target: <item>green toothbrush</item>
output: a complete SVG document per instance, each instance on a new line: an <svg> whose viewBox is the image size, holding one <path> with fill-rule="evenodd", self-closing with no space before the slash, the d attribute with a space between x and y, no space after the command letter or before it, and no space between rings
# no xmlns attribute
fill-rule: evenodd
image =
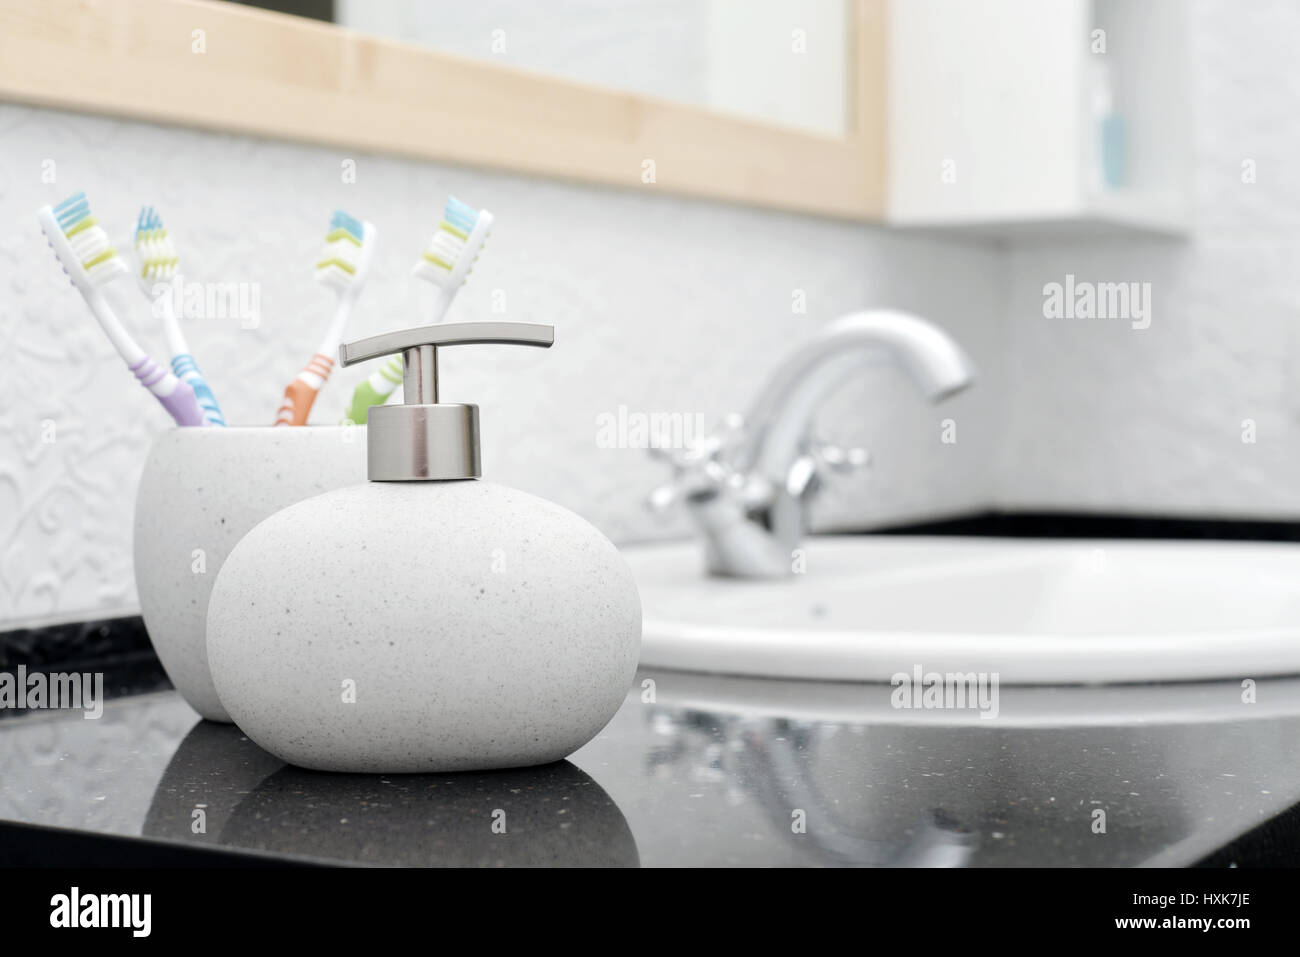
<svg viewBox="0 0 1300 957"><path fill-rule="evenodd" d="M433 312L432 323L441 322L460 287L464 284L488 237L493 223L492 214L485 210L476 210L454 197L449 197L441 220L430 243L413 270L413 274L434 283L439 293ZM345 423L366 424L370 407L384 404L404 378L401 356L395 356L360 383L354 390L345 414Z"/></svg>

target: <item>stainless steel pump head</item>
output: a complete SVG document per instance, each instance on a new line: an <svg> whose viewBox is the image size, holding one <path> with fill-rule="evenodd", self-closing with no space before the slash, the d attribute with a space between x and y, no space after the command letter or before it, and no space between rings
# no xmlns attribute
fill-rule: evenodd
<svg viewBox="0 0 1300 957"><path fill-rule="evenodd" d="M403 355L403 404L371 408L368 418L368 475L371 481L438 481L472 479L481 477L479 418L477 404L438 403L438 347L472 344L506 344L548 348L554 343L554 327L545 323L493 322L442 323L391 332L340 345L339 362L345 366L399 352Z"/></svg>

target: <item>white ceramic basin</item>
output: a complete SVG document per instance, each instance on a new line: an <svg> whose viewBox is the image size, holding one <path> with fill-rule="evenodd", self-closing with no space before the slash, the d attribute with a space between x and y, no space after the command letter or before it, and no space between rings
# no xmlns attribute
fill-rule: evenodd
<svg viewBox="0 0 1300 957"><path fill-rule="evenodd" d="M781 582L706 578L698 542L629 546L623 550L641 590L644 619L642 666L760 676L887 682L898 672L987 672L1010 684L1127 682L1256 677L1300 673L1300 546L1286 544L849 536L812 538L805 542L806 572Z"/></svg>

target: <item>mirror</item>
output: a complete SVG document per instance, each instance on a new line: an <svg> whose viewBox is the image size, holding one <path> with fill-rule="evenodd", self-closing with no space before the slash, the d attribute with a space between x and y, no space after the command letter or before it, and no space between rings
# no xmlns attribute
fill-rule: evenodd
<svg viewBox="0 0 1300 957"><path fill-rule="evenodd" d="M839 137L847 132L850 33L847 0L651 0L612 4L605 0L481 0L472 4L446 0L267 0L252 5L330 21L361 33L484 61L583 82L605 89L644 95L801 131Z"/></svg>

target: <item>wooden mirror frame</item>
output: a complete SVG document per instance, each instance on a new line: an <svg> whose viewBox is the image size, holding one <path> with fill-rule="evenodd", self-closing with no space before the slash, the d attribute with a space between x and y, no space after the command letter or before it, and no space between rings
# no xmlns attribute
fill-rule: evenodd
<svg viewBox="0 0 1300 957"><path fill-rule="evenodd" d="M883 218L885 173L885 0L847 0L850 37L847 133L841 137L817 135L649 96L622 92L354 32L339 26L212 0L0 0L0 100L480 167L859 220ZM643 181L646 160L654 162L654 183Z"/></svg>

